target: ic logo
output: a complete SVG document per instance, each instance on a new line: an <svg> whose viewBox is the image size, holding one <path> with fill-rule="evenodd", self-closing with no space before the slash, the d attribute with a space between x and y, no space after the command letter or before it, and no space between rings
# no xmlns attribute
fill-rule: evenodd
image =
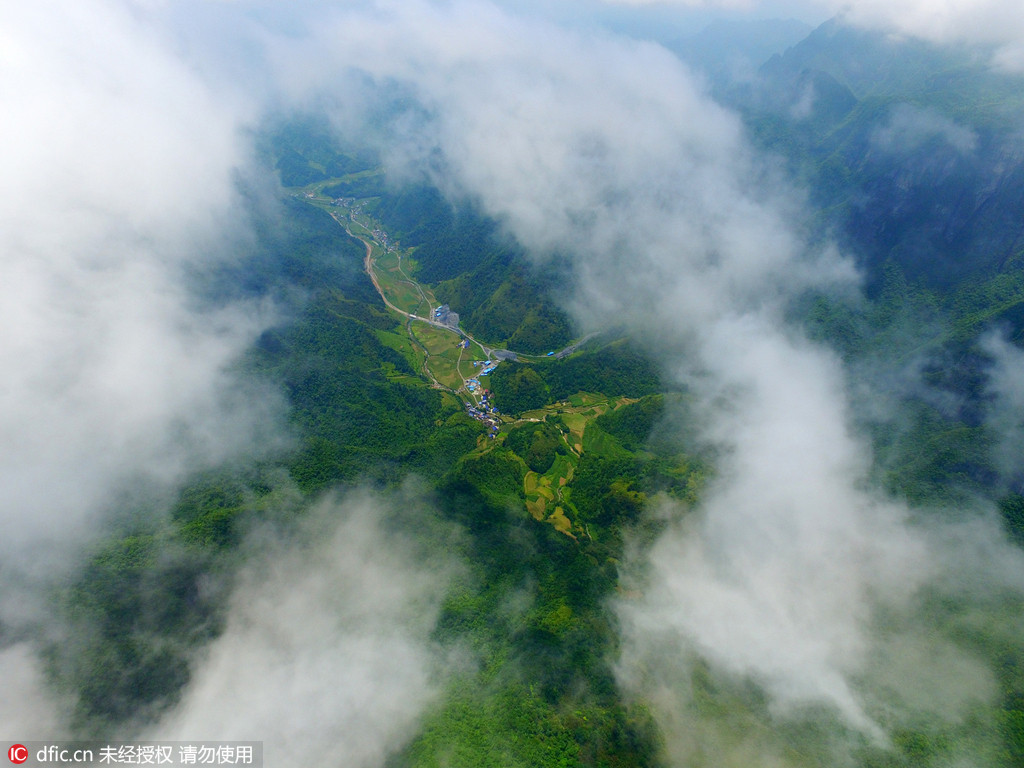
<svg viewBox="0 0 1024 768"><path fill-rule="evenodd" d="M15 744L8 749L8 756L10 761L15 764L23 764L28 758L28 752L26 746L19 744Z"/></svg>

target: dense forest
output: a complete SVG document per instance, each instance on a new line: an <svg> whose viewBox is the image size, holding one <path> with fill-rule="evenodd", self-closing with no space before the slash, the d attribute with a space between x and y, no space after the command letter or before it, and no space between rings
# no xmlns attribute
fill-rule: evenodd
<svg viewBox="0 0 1024 768"><path fill-rule="evenodd" d="M430 642L464 654L409 738L386 755L387 768L475 767L653 768L666 765L667 735L651 701L623 694L620 681L621 616L611 605L636 600L625 566L670 526L688 524L724 463L710 442L693 439L702 418L688 385L672 375L654 343L618 328L605 329L565 357L544 356L582 337L565 307L572 266L556 257L540 263L473 199L453 199L427 180L402 184L390 176L380 152L335 130L327 119L309 115L262 126L261 159L281 183L272 201L247 197L252 228L237 258L195 273L197 301L216 305L240 297L274 302L276 316L236 364L239 374L281 394L288 438L255 461L229 461L191 473L159 516L138 499L124 499L115 531L98 542L52 599L69 630L47 640L45 678L72 701L74 733L84 738L143 731L182 700L201 652L224 631L231 590L255 529L294 530L323 495L368 488L391 494L417 483L442 529L458 531L439 545L462 564L444 594ZM832 21L763 66L757 83L714 83L759 148L771 152L810 192L807 238L817 244L833 238L856 257L866 290L853 296L808 289L784 306L785 321L824 349L851 381L851 421L869 449L871 482L923 518L990 508L1015 546L1024 546L1024 467L1001 460L1007 443L992 416L997 343L1019 352L1024 341L1024 245L1019 214L1024 199L1024 145L1014 123L1022 105L1020 83L944 49L852 30ZM1016 633L1022 601L1009 589L978 608L967 590L923 594L913 620L894 613L877 618L889 633L922 616L990 666L994 692L955 717L908 716L873 701L886 735L874 740L808 705L778 728L766 681L716 668L695 650L685 687L686 717L713 736L740 734L784 757L778 765L830 765L836 743L849 744L850 764L866 768L921 768L962 765L975 757L1005 768L1024 764L1024 646ZM369 247L302 195L317 183L326 197L357 201L410 254L410 273L461 316L462 328L484 343L529 357L501 362L485 382L501 415L493 434L455 390L432 385L408 328L413 320L388 308L363 267ZM791 109L809 91L818 105L808 117ZM397 514L381 523L396 534L414 524Z"/></svg>

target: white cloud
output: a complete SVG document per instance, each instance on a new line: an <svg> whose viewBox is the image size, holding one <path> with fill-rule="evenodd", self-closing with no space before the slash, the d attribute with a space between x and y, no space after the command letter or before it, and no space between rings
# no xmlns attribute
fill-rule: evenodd
<svg viewBox="0 0 1024 768"><path fill-rule="evenodd" d="M898 104L891 109L887 121L872 132L870 139L873 146L886 152L897 153L912 152L931 140L940 139L961 154L969 154L975 150L978 140L977 134L972 130L955 122L933 110L920 108L907 104Z"/></svg>
<svg viewBox="0 0 1024 768"><path fill-rule="evenodd" d="M988 424L996 440L996 462L1005 480L1016 480L1024 467L1021 457L1024 453L1024 351L1009 342L1000 334L992 332L983 341L983 349L995 360L989 374L988 391L993 400L987 414Z"/></svg>
<svg viewBox="0 0 1024 768"><path fill-rule="evenodd" d="M207 649L178 708L167 715L152 737L162 739L261 740L268 764L365 768L383 765L385 758L412 737L423 710L436 696L449 662L447 655L429 639L454 567L450 556L439 553L428 537L415 541L404 531L386 524L389 506L401 505L406 521L417 504L414 498L392 503L364 493L339 500L326 499L310 512L297 541L264 542L240 576L223 634Z"/></svg>
<svg viewBox="0 0 1024 768"><path fill-rule="evenodd" d="M706 426L700 438L719 449L718 475L697 512L670 527L651 551L636 556L644 597L624 605L623 684L655 700L667 724L688 694L672 685L698 653L727 674L750 677L770 691L782 717L796 704L823 703L869 734L877 733L866 686L876 610L910 610L917 588L942 572L941 547L905 521L908 510L868 489L869 455L851 428L843 369L829 351L811 344L781 319L786 298L813 284L855 289L856 275L834 253L807 253L801 237L801 198L747 145L740 120L710 101L677 60L657 46L565 30L507 13L488 3L463 0L446 4L382 2L372 7L304 5L283 36L272 29L257 36L276 83L258 87L299 102L342 93L346 124L356 124L366 80L401 83L419 110L391 135L390 160L407 173L428 173L454 195L471 195L537 255L560 252L574 258L577 283L572 300L583 323L622 322L664 359L670 375L692 387ZM231 171L239 162L238 117L128 13L93 0L64 15L62 4L46 3L1 10L4 101L25 118L0 126L0 153L13 172L0 197L0 228L7 275L3 321L15 329L0 346L0 365L16 372L0 412L5 434L30 433L2 444L10 521L29 539L50 541L52 528L79 531L118 479L132 473L173 476L192 455L219 457L220 443L203 448L204 429L220 435L226 366L260 324L242 309L201 316L190 311L175 272L232 209ZM349 764L376 765L407 735L432 695L436 662L427 640L439 593L423 560L403 561L403 544L381 536L369 512L352 511L335 533L263 561L270 574L248 571L227 623L163 733L264 739L314 765L345 753ZM940 37L955 25L864 3L853 17ZM321 731L311 732L308 710L288 705L311 701L325 713ZM637 669L663 670L652 689ZM227 425L247 424L228 408ZM912 662L903 674L927 674Z"/></svg>
<svg viewBox="0 0 1024 768"><path fill-rule="evenodd" d="M31 645L27 643L17 643L0 650L0 678L3 682L3 693L0 697L0 721L4 729L4 737L23 741L40 740L51 740L67 734L65 728L65 713L71 707L46 688L40 664Z"/></svg>
<svg viewBox="0 0 1024 768"><path fill-rule="evenodd" d="M164 482L178 478L183 471L247 450L249 441L272 417L275 407L241 392L227 369L268 320L257 306L199 309L185 284L185 268L230 245L231 218L241 214L235 202L233 173L246 159L238 117L124 7L102 0L68 3L45 1L31 4L5 4L0 11L0 92L9 118L0 124L0 162L6 173L0 196L0 256L3 266L0 356L6 382L0 397L0 506L6 535L3 546L8 565L19 551L30 565L39 554L90 533L98 512L121 480L142 477Z"/></svg>
<svg viewBox="0 0 1024 768"><path fill-rule="evenodd" d="M852 22L887 28L940 42L961 41L973 43L1002 44L1020 43L1024 38L1024 9L1017 3L1007 0L945 0L938 2L927 0L904 0L894 3L881 0L856 0L838 6Z"/></svg>
<svg viewBox="0 0 1024 768"><path fill-rule="evenodd" d="M659 694L642 682L638 690L663 702L658 711L667 726L687 693L662 684L686 667L696 652L722 671L759 682L771 695L781 718L808 704L824 705L867 735L883 733L870 711L874 691L862 681L871 660L878 612L914 612L917 589L939 577L944 555L923 531L909 524L907 507L869 488L870 449L853 431L844 370L828 350L810 343L781 319L786 300L811 285L857 289L849 264L830 251L809 254L801 239L801 198L747 145L739 120L707 99L682 66L659 47L594 34L569 32L502 12L484 3L460 2L439 6L426 3L381 4L372 14L340 14L292 47L282 43L275 55L297 61L299 50L325 64L313 73L286 73L294 93L327 92L356 67L382 82L399 82L419 106L390 150L392 161L412 173L426 173L454 195L471 195L537 255L556 252L574 257L576 285L572 300L582 321L624 323L662 357L674 377L690 386L705 428L700 438L718 449L717 476L697 510L684 524L672 525L654 547L637 560L643 599L624 603L623 682L655 681ZM633 672L646 667L656 670L648 679Z"/></svg>
<svg viewBox="0 0 1024 768"><path fill-rule="evenodd" d="M187 285L187 270L231 248L238 215L234 174L248 160L240 113L204 83L138 16L132 6L108 0L0 4L0 96L6 116L0 123L0 273L0 368L5 374L0 396L0 621L4 634L3 664L10 682L0 694L0 711L31 715L40 738L54 738L65 719L53 708L29 649L54 619L46 598L76 564L82 551L104 531L109 513L125 490L146 498L142 507L151 510L185 473L276 444L280 410L279 395L239 381L230 368L269 319L263 307L241 305L202 307Z"/></svg>

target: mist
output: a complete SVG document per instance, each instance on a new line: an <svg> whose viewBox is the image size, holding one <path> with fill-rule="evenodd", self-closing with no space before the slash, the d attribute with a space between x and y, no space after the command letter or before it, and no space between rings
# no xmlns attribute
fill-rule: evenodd
<svg viewBox="0 0 1024 768"><path fill-rule="evenodd" d="M852 745L885 745L888 727L924 713L958 720L977 701L990 701L996 690L989 664L938 627L927 598L967 579L977 594L1021 593L1021 558L991 522L938 531L929 512L914 509L871 483L871 445L858 431L846 368L829 348L809 341L784 319L786 304L809 289L855 296L859 279L849 260L827 245L810 248L805 203L769 159L754 154L736 117L714 104L682 65L658 46L538 23L478 2L382 4L369 14L341 14L311 32L301 49L332 65L304 79L289 69L287 87L294 94L326 93L355 68L379 84L401 83L416 104L393 124L387 164L408 179L428 179L457 199L474 200L541 261L554 252L573 258L576 287L568 301L584 331L615 318L661 360L675 381L695 395L701 441L718 456L713 479L696 510L666 500L657 513L666 529L651 548L638 545L627 570L641 597L615 603L623 633L619 673L625 692L654 700L674 764L695 765L724 734L692 717L690 679L696 658L727 680L752 682L770 696L766 717L784 724L823 712L848 736L828 748L829 760L848 760ZM891 140L917 140L921 130L970 150L970 138L952 126L897 112L890 124ZM895 668L907 679L934 679L921 695L885 696L884 679ZM951 555L956 538L965 551L989 551L994 576ZM946 658L948 675L934 677L928 648ZM741 762L749 743L721 760ZM282 43L276 54L286 60L299 54ZM938 697L947 704L940 715L930 702ZM342 125L352 126L348 105Z"/></svg>
<svg viewBox="0 0 1024 768"><path fill-rule="evenodd" d="M430 640L449 582L458 572L458 562L440 547L458 533L433 524L421 490L408 489L391 499L364 492L323 499L307 512L298 531L268 527L256 530L247 542L247 564L240 573L231 598L224 632L203 652L180 702L149 735L156 740L263 740L267 764L315 766L343 765L364 768L380 765L414 735L423 709L437 698L457 656Z"/></svg>
<svg viewBox="0 0 1024 768"><path fill-rule="evenodd" d="M991 61L995 68L1019 73L1024 62L1024 13L1018 4L1004 0L956 0L944 3L941 10L924 0L896 3L887 3L876 0L857 0L840 8L849 21L870 27L918 37L940 43L962 43L988 45L993 49Z"/></svg>
<svg viewBox="0 0 1024 768"><path fill-rule="evenodd" d="M926 0L903 0L894 3L883 0L806 0L802 2L759 2L755 0L606 0L607 4L659 8L677 7L683 14L710 10L750 17L763 17L767 11L779 18L795 17L817 24L832 16L841 16L846 22L900 36L909 36L944 44L948 43L989 46L989 61L995 69L1018 73L1024 68L1024 13L1019 4L1011 0L947 0L939 4Z"/></svg>
<svg viewBox="0 0 1024 768"><path fill-rule="evenodd" d="M694 398L699 434L686 436L717 456L714 476L695 509L663 499L650 514L663 529L652 544L636 540L623 570L632 592L609 605L622 627L618 678L625 695L652 702L672 765L741 763L768 748L755 735L712 760L727 732L693 714L694 678L704 668L724 686L752 684L768 698L762 720L777 725L821 715L848 740L827 752L840 765L851 744L885 743L891 728L922 712L956 722L971 704L997 695L989 663L959 642L931 609L930 596L1019 594L1024 584L1020 560L988 518L938 523L871 484L871 447L857 429L848 371L837 355L786 321L788 303L810 289L855 296L860 282L851 260L829 245L810 244L807 204L773 159L754 152L737 117L715 103L678 59L657 45L524 17L487 2L304 3L282 18L261 6L236 30L232 15L206 9L216 34L184 28L184 15L93 1L68 10L56 2L0 11L5 102L25 118L0 127L9 179L1 207L6 282L0 359L13 374L0 406L4 427L4 521L11 553L58 550L93 530L118 487L137 478L170 487L189 471L245 452L276 414L275 395L238 394L229 366L269 322L264 306L195 307L182 280L183 267L232 240L236 171L249 163L244 135L260 114L327 104L338 130L378 145L394 179L435 183L455 201L471 200L496 219L541 265L555 253L572 259L575 281L565 299L583 331L622 324ZM258 539L230 602L225 632L194 663L192 683L153 732L161 737L261 739L303 764L325 764L343 752L349 765L379 765L414 734L419 716L439 692L447 661L429 639L451 564L432 562L407 536L385 533L378 521L389 504L364 495L322 502L305 534L280 545ZM896 114L887 140L916 140L921 130L969 150L970 138L951 126ZM391 87L401 87L410 107L380 132L367 106ZM854 17L941 38L945 30L863 4ZM10 646L1 661L21 668L23 687L38 687L22 646ZM5 557L20 578L46 559ZM978 35L1012 59L1008 37ZM895 674L909 682L898 698L886 689ZM947 672L920 686L936 657ZM239 71L259 85L224 85ZM992 27L1006 8L989 4ZM221 39L234 59L214 50Z"/></svg>
<svg viewBox="0 0 1024 768"><path fill-rule="evenodd" d="M107 3L43 3L3 9L4 46L3 93L14 119L0 126L0 145L7 177L0 209L5 280L0 314L6 330L0 348L6 383L0 402L4 539L4 562L36 560L43 548L85 536L122 480L171 483L185 472L243 452L280 405L269 398L251 398L228 370L270 319L269 309L255 305L201 306L190 292L185 269L230 246L231 230L221 223L243 213L234 193L234 172L246 159L238 116L219 104L216 96L122 9ZM206 116L201 126L191 117L198 112Z"/></svg>
<svg viewBox="0 0 1024 768"><path fill-rule="evenodd" d="M931 141L942 141L961 154L968 155L976 149L978 142L978 135L974 131L932 111L917 108L907 104L900 104L890 110L888 120L873 131L870 137L872 146L886 153L909 153L919 149Z"/></svg>
<svg viewBox="0 0 1024 768"><path fill-rule="evenodd" d="M8 672L0 704L4 725L21 724L44 739L67 734L64 699L44 690L41 664L33 659L39 647L64 632L52 598L92 549L127 514L152 516L149 525L156 528L178 486L192 472L274 451L288 442L282 426L283 398L271 388L235 373L239 357L274 317L274 308L253 302L217 303L200 299L192 276L198 268L231 256L245 227L245 210L237 194L237 174L251 163L243 113L197 75L127 5L100 1L44 3L6 4L0 10L0 88L8 117L0 123L0 161L6 177L0 196L0 253L4 278L0 287L0 365L4 372L0 409L0 656Z"/></svg>
<svg viewBox="0 0 1024 768"><path fill-rule="evenodd" d="M988 395L993 398L993 405L987 412L988 424L993 433L996 444L996 459L998 468L1005 482L1016 485L1024 468L1021 460L1024 450L1024 420L1020 417L1024 410L1024 354L1001 334L991 331L983 341L983 348L993 359L988 382Z"/></svg>
<svg viewBox="0 0 1024 768"><path fill-rule="evenodd" d="M72 703L49 689L34 644L26 641L6 645L0 652L0 671L5 681L4 695L0 699L0 720L4 725L6 732L24 740L41 740L50 739L67 733L66 721Z"/></svg>

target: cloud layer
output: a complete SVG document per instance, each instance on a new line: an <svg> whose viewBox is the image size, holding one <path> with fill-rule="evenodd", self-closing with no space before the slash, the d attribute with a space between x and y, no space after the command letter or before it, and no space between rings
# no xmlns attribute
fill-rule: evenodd
<svg viewBox="0 0 1024 768"><path fill-rule="evenodd" d="M482 3L461 2L440 7L424 3L379 4L371 14L340 15L311 34L328 81L358 68L381 84L399 82L418 107L396 123L392 164L429 176L454 196L471 196L535 254L568 253L575 262L577 316L586 324L613 318L628 325L696 396L704 440L719 456L715 479L695 512L669 506L662 512L673 521L657 544L635 562L644 598L620 606L625 629L621 679L639 693L669 677L663 663L685 671L696 652L725 673L755 681L771 694L776 714L787 716L820 703L867 739L883 737L871 709L878 697L867 680L880 614L914 615L921 588L941 582L947 550L927 530L909 522L911 510L869 487L870 450L854 430L845 372L833 353L806 340L783 320L785 303L808 287L856 291L856 277L846 262L827 249L810 253L804 243L800 196L749 148L738 120L707 99L680 63L655 46L531 22ZM332 87L316 76L290 87L311 92ZM914 628L903 636L911 647L930 631ZM676 757L683 765L694 756L682 750ZM676 711L688 693L677 689ZM949 653L971 658L953 644Z"/></svg>
<svg viewBox="0 0 1024 768"><path fill-rule="evenodd" d="M695 396L703 440L721 458L698 511L665 504L666 532L632 562L643 597L616 605L624 627L620 678L628 693L653 697L663 725L675 724L690 695L682 684L699 656L725 675L758 683L782 718L806 704L823 705L851 728L878 737L871 667L879 613L914 616L920 587L950 582L946 539L909 524L910 510L868 488L869 454L852 428L845 372L834 354L809 342L783 320L786 301L808 287L857 290L850 265L827 249L813 253L804 245L801 196L748 146L739 120L709 100L679 61L658 46L531 21L484 2L460 0L450 3L302 4L283 28L264 7L249 67L274 81L260 84L267 110L324 100L339 105L338 125L357 126L378 88L401 86L411 108L387 128L386 156L397 175L425 175L456 197L472 197L536 255L567 254L576 266L572 303L582 324L625 323ZM248 119L237 91L227 100L149 28L139 8L89 0L72 5L50 1L0 10L0 95L17 120L0 124L0 152L9 177L0 195L0 247L5 269L0 365L11 374L0 404L0 501L7 537L4 566L31 581L32 554L81 536L127 478L169 483L187 470L243 451L266 414L249 407L261 398L235 397L228 366L262 326L252 307L197 309L182 282L183 268L224 241L223 222L237 212L232 177L246 157L240 131ZM236 593L225 634L209 650L181 704L161 726L161 735L262 738L315 766L344 753L348 765L378 765L409 733L436 688L432 676L440 667L428 637L445 580L408 541L382 532L375 503L358 497L319 510L320 541L264 550ZM861 3L850 17L944 40L972 7L978 20L959 32L1000 46L1014 43L1019 18L1004 4L950 5L938 21L914 7ZM884 643L914 679L926 662L916 626ZM985 532L974 551L998 552L1003 589L1020 587L1018 561ZM693 759L692 742L669 744L679 765ZM953 644L939 645L966 670L974 663ZM324 717L310 720L309 701Z"/></svg>
<svg viewBox="0 0 1024 768"><path fill-rule="evenodd" d="M0 12L0 90L10 116L0 127L0 155L6 178L0 197L0 247L4 276L0 314L5 330L0 348L5 384L0 399L0 497L5 563L37 561L41 551L85 536L121 481L142 479L169 482L188 470L246 451L261 422L272 420L275 406L241 393L228 369L267 321L255 306L200 307L189 293L184 271L231 244L223 222L239 215L232 176L246 158L238 116L124 8L114 3L90 0L73 4L50 2L5 6Z"/></svg>
<svg viewBox="0 0 1024 768"><path fill-rule="evenodd" d="M423 520L416 498L387 501L362 492L340 500L326 499L310 510L299 534L275 543L269 530L261 530L233 595L225 632L207 649L178 708L167 715L153 738L263 740L268 764L315 766L343 765L364 768L383 765L385 758L412 737L422 709L437 695L448 661L441 649L431 644L430 635L455 566L449 557L439 553L426 525L418 527L416 541L409 534L411 518ZM396 508L401 508L404 526L394 526Z"/></svg>
<svg viewBox="0 0 1024 768"><path fill-rule="evenodd" d="M107 533L114 511L159 513L163 501L187 473L278 444L281 398L255 383L243 383L230 369L269 320L264 308L239 304L213 306L199 302L187 276L193 268L232 251L242 225L234 175L249 162L241 115L174 53L129 5L101 0L70 3L45 0L30 4L4 4L0 10L0 92L7 118L0 122L0 160L5 180L0 191L0 317L4 330L0 343L0 528L0 663L8 673L0 701L4 724L20 722L32 712L29 731L60 722L47 695L41 692L38 665L31 661L32 642L53 620L48 595L75 567L88 544ZM37 735L53 739L59 729Z"/></svg>

